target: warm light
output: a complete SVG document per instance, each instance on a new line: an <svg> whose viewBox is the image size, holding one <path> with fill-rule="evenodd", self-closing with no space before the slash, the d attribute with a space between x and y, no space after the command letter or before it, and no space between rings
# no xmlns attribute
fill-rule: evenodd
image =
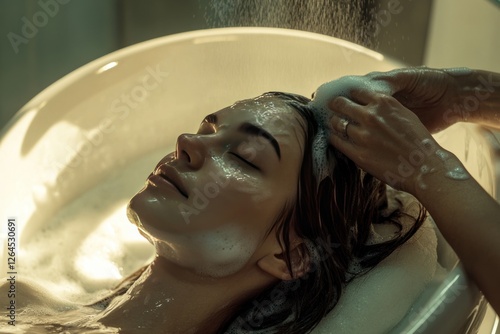
<svg viewBox="0 0 500 334"><path fill-rule="evenodd" d="M229 36L208 36L197 38L193 40L193 44L202 44L206 43L223 42L230 42L238 40L238 36L227 35Z"/></svg>
<svg viewBox="0 0 500 334"><path fill-rule="evenodd" d="M144 248L148 251L150 246L138 232L135 226L128 222L125 211L126 203L121 203L112 210L107 218L100 224L98 228L85 239L78 251L75 261L76 269L80 276L86 280L95 280L99 281L106 280L118 280L122 278L122 271L119 264L123 258L128 256L127 251L124 247L125 244L134 243L139 243L144 244Z"/></svg>
<svg viewBox="0 0 500 334"><path fill-rule="evenodd" d="M107 64L98 69L96 72L98 74L102 73L115 67L118 65L118 64L119 63L114 61Z"/></svg>

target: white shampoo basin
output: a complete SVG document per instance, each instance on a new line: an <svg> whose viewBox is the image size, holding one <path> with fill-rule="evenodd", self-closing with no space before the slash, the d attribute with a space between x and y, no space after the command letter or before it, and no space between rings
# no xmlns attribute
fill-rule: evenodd
<svg viewBox="0 0 500 334"><path fill-rule="evenodd" d="M256 28L227 28L190 32L159 38L123 49L98 59L67 75L39 94L23 107L0 133L0 218L15 217L18 225L19 274L53 281L54 288L71 295L92 295L117 282L152 255L151 249L140 237L136 238L132 227L121 234L113 232L113 221L105 228L103 215L88 213L93 210L125 222L124 204L141 186L156 161L173 146L179 133L195 131L204 116L238 100L255 96L268 91L285 91L309 96L321 84L341 76L387 70L402 66L380 54L342 40L311 33L280 29ZM485 302L475 285L467 279L453 252L444 240L438 242L439 262L448 272L444 279L429 285L395 329L393 333L456 333L460 328L471 334L482 320ZM496 178L488 144L477 127L458 125L436 136L439 141L458 155L470 171L490 193L494 195ZM96 231L105 236L114 236L112 246L95 247ZM74 209L71 219L61 213L79 201L89 204L87 210ZM3 246L0 254L2 274L7 273L5 251ZM85 256L100 260L89 265ZM379 305L389 312L391 305ZM79 220L74 217L79 214L87 216ZM2 242L7 234L3 228Z"/></svg>

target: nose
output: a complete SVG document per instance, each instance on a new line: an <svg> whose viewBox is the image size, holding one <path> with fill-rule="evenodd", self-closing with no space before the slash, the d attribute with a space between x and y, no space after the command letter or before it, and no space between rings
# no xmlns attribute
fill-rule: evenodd
<svg viewBox="0 0 500 334"><path fill-rule="evenodd" d="M177 159L183 161L190 167L193 169L198 169L202 167L206 156L207 149L207 145L200 137L200 135L194 134L182 134L178 137L177 142L176 151Z"/></svg>

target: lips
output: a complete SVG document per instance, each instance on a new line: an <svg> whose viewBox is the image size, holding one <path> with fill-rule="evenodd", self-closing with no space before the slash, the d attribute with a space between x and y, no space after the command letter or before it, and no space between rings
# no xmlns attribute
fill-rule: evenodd
<svg viewBox="0 0 500 334"><path fill-rule="evenodd" d="M177 171L172 167L168 165L164 164L162 164L154 171L154 175L158 176L162 178L174 186L184 197L188 198L188 194L186 188L182 179Z"/></svg>

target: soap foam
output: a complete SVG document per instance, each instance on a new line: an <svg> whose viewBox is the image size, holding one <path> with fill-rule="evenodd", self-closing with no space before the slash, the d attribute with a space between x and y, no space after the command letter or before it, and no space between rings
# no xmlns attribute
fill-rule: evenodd
<svg viewBox="0 0 500 334"><path fill-rule="evenodd" d="M423 176L429 174L430 171L431 173L431 169L426 165L422 165L420 168L420 172L417 177L417 184L420 189L424 189L423 190L428 188L428 186L423 180Z"/></svg>
<svg viewBox="0 0 500 334"><path fill-rule="evenodd" d="M440 160L444 162L445 172L445 177L456 180L466 180L470 178L469 174L461 164L452 158L451 154L443 150L438 149L435 154L439 157Z"/></svg>
<svg viewBox="0 0 500 334"><path fill-rule="evenodd" d="M152 246L138 233L136 228L128 221L125 210L126 204L140 186L145 175L156 162L160 153L156 152L118 170L114 171L98 185L68 204L36 231L29 231L32 235L29 242L21 242L19 272L21 279L27 278L39 283L52 293L77 303L85 304L96 300L108 293L108 289L115 286L123 277L127 276L149 261L155 252Z"/></svg>
<svg viewBox="0 0 500 334"><path fill-rule="evenodd" d="M313 100L308 104L315 110L314 115L318 124L318 131L313 141L313 166L318 186L326 177L332 174L335 164L334 158L328 151L331 133L329 124L333 112L328 106L331 101L340 96L350 98L350 92L354 89L380 92L391 95L391 90L387 83L380 81L376 81L360 76L346 76L322 85L316 90Z"/></svg>
<svg viewBox="0 0 500 334"><path fill-rule="evenodd" d="M449 68L443 69L443 71L450 75L455 76L463 76L470 75L474 72L469 68L465 67L458 67L456 68Z"/></svg>

